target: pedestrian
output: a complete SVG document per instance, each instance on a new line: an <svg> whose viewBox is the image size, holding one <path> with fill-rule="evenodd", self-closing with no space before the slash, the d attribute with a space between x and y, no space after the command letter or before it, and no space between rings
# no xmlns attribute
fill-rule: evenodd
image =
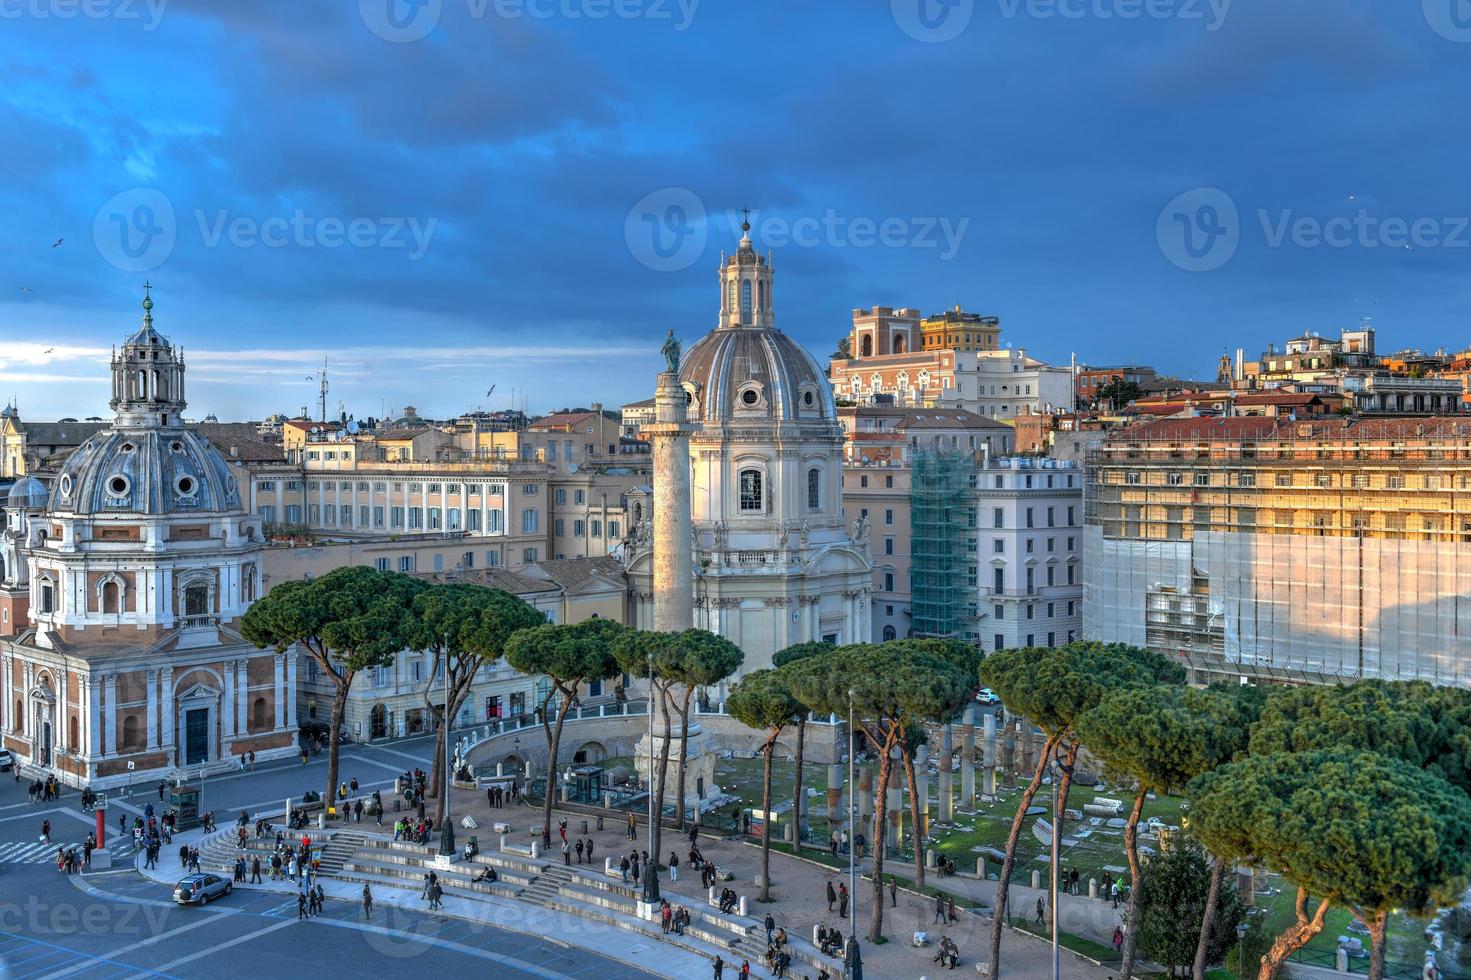
<svg viewBox="0 0 1471 980"><path fill-rule="evenodd" d="M750 980L751 975L749 961L743 959L739 975L739 980Z"/></svg>
<svg viewBox="0 0 1471 980"><path fill-rule="evenodd" d="M847 918L849 896L846 883L840 883L839 888L839 910L840 918Z"/></svg>
<svg viewBox="0 0 1471 980"><path fill-rule="evenodd" d="M319 915L324 909L325 893L319 882L315 887L314 894L316 910Z"/></svg>
<svg viewBox="0 0 1471 980"><path fill-rule="evenodd" d="M432 882L432 872L424 874L421 892L421 900L427 900L428 898Z"/></svg>
<svg viewBox="0 0 1471 980"><path fill-rule="evenodd" d="M837 858L838 848L838 840L836 834L830 834L830 839L829 844L831 855L835 860Z"/></svg>
<svg viewBox="0 0 1471 980"><path fill-rule="evenodd" d="M837 899L837 894L831 880L826 883L827 909L828 912L832 912Z"/></svg>
<svg viewBox="0 0 1471 980"><path fill-rule="evenodd" d="M627 820L627 835L629 840L637 840L637 823L636 816L630 811Z"/></svg>
<svg viewBox="0 0 1471 980"><path fill-rule="evenodd" d="M723 976L724 962L721 956L717 955L713 964L713 980L723 980Z"/></svg>
<svg viewBox="0 0 1471 980"><path fill-rule="evenodd" d="M1112 938L1112 943L1117 953L1121 953L1121 949L1124 937L1120 927L1116 925Z"/></svg>
<svg viewBox="0 0 1471 980"><path fill-rule="evenodd" d="M764 926L766 934L766 944L769 948L772 943L772 936L775 930L775 922L772 914L768 912L764 919Z"/></svg>
<svg viewBox="0 0 1471 980"><path fill-rule="evenodd" d="M258 855L252 858L251 865L251 872L250 883L255 884L262 883L260 859Z"/></svg>
<svg viewBox="0 0 1471 980"><path fill-rule="evenodd" d="M561 843L561 848L565 866L570 866L571 862L571 847L564 837Z"/></svg>
<svg viewBox="0 0 1471 980"><path fill-rule="evenodd" d="M297 896L298 912L298 919L300 920L307 917L307 897L305 893L299 891Z"/></svg>
<svg viewBox="0 0 1471 980"><path fill-rule="evenodd" d="M189 855L189 848L187 844L181 844L179 850L180 865L185 865L188 863Z"/></svg>
<svg viewBox="0 0 1471 980"><path fill-rule="evenodd" d="M953 895L948 900L948 918L950 923L958 923L957 907Z"/></svg>
<svg viewBox="0 0 1471 980"><path fill-rule="evenodd" d="M588 838L586 841L586 857L589 864L593 863L594 842L592 838Z"/></svg>
<svg viewBox="0 0 1471 980"><path fill-rule="evenodd" d="M637 851L634 851L631 856L631 867L633 882L637 886L640 881L640 865Z"/></svg>
<svg viewBox="0 0 1471 980"><path fill-rule="evenodd" d="M582 839L578 838L575 845L575 849L577 857L577 863L582 864L583 862L584 844Z"/></svg>
<svg viewBox="0 0 1471 980"><path fill-rule="evenodd" d="M167 783L161 780L158 784L157 788L158 798L160 802L163 802Z"/></svg>
<svg viewBox="0 0 1471 980"><path fill-rule="evenodd" d="M668 862L671 882L677 882L678 878L678 872L679 860L677 854L671 850Z"/></svg>
<svg viewBox="0 0 1471 980"><path fill-rule="evenodd" d="M51 843L50 835L51 825L49 819L43 819L41 830L40 838L42 842L49 844Z"/></svg>
<svg viewBox="0 0 1471 980"><path fill-rule="evenodd" d="M699 829L698 823L692 822L689 831L689 842L691 847L695 846L697 840Z"/></svg>
<svg viewBox="0 0 1471 980"><path fill-rule="evenodd" d="M1043 897L1039 896L1036 902L1036 925L1044 925L1045 905L1045 901Z"/></svg>
<svg viewBox="0 0 1471 980"><path fill-rule="evenodd" d="M946 905L944 896L937 893L935 901L934 922L943 924L946 920Z"/></svg>
<svg viewBox="0 0 1471 980"><path fill-rule="evenodd" d="M627 884L629 880L630 863L627 857L622 857L619 866L622 882Z"/></svg>
<svg viewBox="0 0 1471 980"><path fill-rule="evenodd" d="M363 887L362 896L362 903L364 918L366 919L371 918L373 899L369 884L365 882Z"/></svg>
<svg viewBox="0 0 1471 980"><path fill-rule="evenodd" d="M252 750L247 753L248 757L248 764L251 771L253 771L256 756L254 751Z"/></svg>
<svg viewBox="0 0 1471 980"><path fill-rule="evenodd" d="M430 893L430 908L437 911L442 909L442 898L443 890L437 881L431 886Z"/></svg>
<svg viewBox="0 0 1471 980"><path fill-rule="evenodd" d="M897 908L897 882L895 876L891 874L889 885L889 890L891 901L891 908Z"/></svg>

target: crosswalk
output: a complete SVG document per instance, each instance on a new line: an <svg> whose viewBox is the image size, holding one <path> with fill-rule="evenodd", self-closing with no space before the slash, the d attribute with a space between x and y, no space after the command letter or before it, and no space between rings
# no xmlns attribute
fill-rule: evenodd
<svg viewBox="0 0 1471 980"><path fill-rule="evenodd" d="M26 864L55 863L57 850L61 846L77 846L75 842L63 842L47 843L37 841L33 842L0 842L0 863ZM131 860L137 849L130 838L124 840L111 842L110 849L115 866L119 861Z"/></svg>

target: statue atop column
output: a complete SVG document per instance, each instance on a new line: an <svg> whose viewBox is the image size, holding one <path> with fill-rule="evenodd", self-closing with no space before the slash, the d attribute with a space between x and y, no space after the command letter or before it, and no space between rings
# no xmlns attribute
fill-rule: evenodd
<svg viewBox="0 0 1471 980"><path fill-rule="evenodd" d="M681 356L681 344L675 336L674 331L670 329L661 348L661 353L666 360L668 373L678 374Z"/></svg>

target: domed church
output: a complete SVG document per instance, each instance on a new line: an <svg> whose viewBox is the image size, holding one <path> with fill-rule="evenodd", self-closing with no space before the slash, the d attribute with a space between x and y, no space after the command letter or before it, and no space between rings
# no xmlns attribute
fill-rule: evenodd
<svg viewBox="0 0 1471 980"><path fill-rule="evenodd" d="M692 346L678 363L678 380L685 393L689 437L693 626L717 632L740 646L746 655L742 674L770 665L773 653L800 641L863 642L870 640L872 563L867 551L867 524L846 527L842 506L842 436L832 390L824 370L805 349L775 326L771 259L755 252L746 223L737 251L720 262L720 315L715 329ZM627 554L636 626L653 629L654 555L649 514L643 516ZM651 506L656 509L674 494L658 482L657 467Z"/></svg>
<svg viewBox="0 0 1471 980"><path fill-rule="evenodd" d="M295 656L257 650L236 633L241 616L260 592L264 545L260 519L246 512L230 466L211 442L186 426L184 357L153 327L152 300L145 296L143 323L111 358L113 424L92 435L66 458L47 485L32 477L18 481L9 492L0 556L0 633L13 638L0 641L0 738L31 774L52 773L69 785L99 788L182 770L185 776L236 765L246 751L262 760L294 753Z"/></svg>

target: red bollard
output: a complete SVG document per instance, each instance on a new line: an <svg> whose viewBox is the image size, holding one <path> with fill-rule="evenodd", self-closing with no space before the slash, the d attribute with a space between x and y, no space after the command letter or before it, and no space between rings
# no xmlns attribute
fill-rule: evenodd
<svg viewBox="0 0 1471 980"><path fill-rule="evenodd" d="M103 809L95 809L94 811L96 818L96 846L99 848L105 847L106 821L107 812Z"/></svg>

